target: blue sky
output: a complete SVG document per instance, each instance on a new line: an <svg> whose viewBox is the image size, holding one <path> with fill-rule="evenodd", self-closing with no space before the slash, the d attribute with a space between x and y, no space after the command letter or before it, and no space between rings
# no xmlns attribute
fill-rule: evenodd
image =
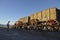
<svg viewBox="0 0 60 40"><path fill-rule="evenodd" d="M10 24L13 24L18 20L23 17L28 16L34 13L47 9L52 7L56 7L60 9L60 0L0 0L0 24L7 24L8 21L10 21Z"/></svg>

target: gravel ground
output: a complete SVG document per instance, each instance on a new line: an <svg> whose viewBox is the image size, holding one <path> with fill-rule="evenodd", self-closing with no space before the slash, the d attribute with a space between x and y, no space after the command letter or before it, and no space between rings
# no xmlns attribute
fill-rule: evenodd
<svg viewBox="0 0 60 40"><path fill-rule="evenodd" d="M9 29L9 30L8 32L6 28L0 28L0 40L60 40L60 32L42 32L30 31L25 31L27 30L19 31L21 30L17 31L19 30Z"/></svg>

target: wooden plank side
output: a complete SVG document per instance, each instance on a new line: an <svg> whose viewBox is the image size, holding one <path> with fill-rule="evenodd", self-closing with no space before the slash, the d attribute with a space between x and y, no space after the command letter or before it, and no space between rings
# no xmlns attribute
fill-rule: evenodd
<svg viewBox="0 0 60 40"><path fill-rule="evenodd" d="M36 12L34 15L34 19L38 19L38 14Z"/></svg>
<svg viewBox="0 0 60 40"><path fill-rule="evenodd" d="M29 18L30 17L26 16L24 21L26 22L24 23L27 23Z"/></svg>
<svg viewBox="0 0 60 40"><path fill-rule="evenodd" d="M21 18L17 21L19 21L23 22L23 18Z"/></svg>
<svg viewBox="0 0 60 40"><path fill-rule="evenodd" d="M55 20L56 18L56 8L50 8L50 19Z"/></svg>
<svg viewBox="0 0 60 40"><path fill-rule="evenodd" d="M46 12L45 13L46 21L50 19L50 15L49 17L50 13L49 15L49 9L45 10Z"/></svg>
<svg viewBox="0 0 60 40"><path fill-rule="evenodd" d="M42 11L42 21L46 21L46 13L45 15L46 11L44 11L46 10Z"/></svg>
<svg viewBox="0 0 60 40"><path fill-rule="evenodd" d="M30 20L34 19L34 14L33 14L31 15L30 16Z"/></svg>
<svg viewBox="0 0 60 40"><path fill-rule="evenodd" d="M41 14L43 13L39 12L37 13L38 15L38 20L41 21L42 19L42 15Z"/></svg>

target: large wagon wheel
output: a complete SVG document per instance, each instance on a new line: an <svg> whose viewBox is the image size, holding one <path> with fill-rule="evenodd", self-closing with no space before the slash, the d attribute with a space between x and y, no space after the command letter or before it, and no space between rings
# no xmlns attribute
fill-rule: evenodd
<svg viewBox="0 0 60 40"><path fill-rule="evenodd" d="M15 27L18 29L21 29L22 28L22 24L24 24L20 21L18 21L15 23Z"/></svg>
<svg viewBox="0 0 60 40"><path fill-rule="evenodd" d="M37 29L38 24L39 20L37 19L34 19L30 20L30 25L32 25L32 28L30 29Z"/></svg>

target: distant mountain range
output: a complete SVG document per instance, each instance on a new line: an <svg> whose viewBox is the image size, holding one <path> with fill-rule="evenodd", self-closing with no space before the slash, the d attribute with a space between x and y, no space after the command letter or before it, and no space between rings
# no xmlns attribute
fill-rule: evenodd
<svg viewBox="0 0 60 40"><path fill-rule="evenodd" d="M0 27L7 27L7 25L1 24L0 23ZM13 25L10 25L11 28Z"/></svg>
<svg viewBox="0 0 60 40"><path fill-rule="evenodd" d="M6 25L2 24L0 24L0 27L6 27Z"/></svg>

